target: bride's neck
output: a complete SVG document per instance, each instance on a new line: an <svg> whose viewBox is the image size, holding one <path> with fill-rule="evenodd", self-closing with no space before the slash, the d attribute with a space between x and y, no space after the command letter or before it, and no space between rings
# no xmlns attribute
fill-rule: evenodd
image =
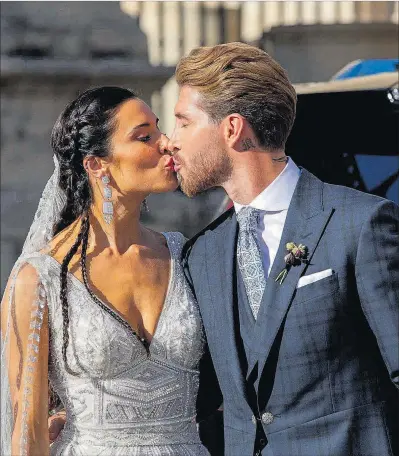
<svg viewBox="0 0 399 456"><path fill-rule="evenodd" d="M141 203L127 207L120 203L114 206L114 211L111 223L106 223L101 209L98 204L93 204L90 210L90 236L89 236L91 248L95 247L100 249L109 248L116 254L121 254L127 251L132 244L143 245L145 228L140 224L140 219Z"/></svg>

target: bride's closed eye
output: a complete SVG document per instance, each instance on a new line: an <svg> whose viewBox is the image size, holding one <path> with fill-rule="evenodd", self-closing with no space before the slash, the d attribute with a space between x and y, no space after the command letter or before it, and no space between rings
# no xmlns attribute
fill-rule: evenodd
<svg viewBox="0 0 399 456"><path fill-rule="evenodd" d="M140 137L138 139L139 141L144 142L148 142L151 138L151 136L150 135L146 135L148 136Z"/></svg>

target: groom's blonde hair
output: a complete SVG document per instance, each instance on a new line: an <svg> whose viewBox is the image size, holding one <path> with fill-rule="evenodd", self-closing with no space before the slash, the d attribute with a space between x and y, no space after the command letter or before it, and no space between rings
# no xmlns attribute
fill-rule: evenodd
<svg viewBox="0 0 399 456"><path fill-rule="evenodd" d="M283 148L290 132L295 118L296 104L297 99L295 90L289 80L286 72L274 59L261 49L241 42L235 42L209 47L199 47L192 50L188 56L182 58L176 67L176 79L179 86L191 86L201 93L201 107L213 121L218 123L226 116L233 113L239 113L249 122L258 140L260 147L271 149L279 149Z"/></svg>

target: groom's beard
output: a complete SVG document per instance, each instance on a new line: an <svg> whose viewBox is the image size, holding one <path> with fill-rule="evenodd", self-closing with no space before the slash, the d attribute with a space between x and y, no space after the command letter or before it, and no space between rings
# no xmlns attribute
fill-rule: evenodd
<svg viewBox="0 0 399 456"><path fill-rule="evenodd" d="M220 186L230 178L232 173L232 165L231 160L225 151L218 151L211 147L202 154L198 153L188 166L185 167L185 174L184 178L180 173L177 173L178 181L184 194L189 197L193 197L211 188Z"/></svg>

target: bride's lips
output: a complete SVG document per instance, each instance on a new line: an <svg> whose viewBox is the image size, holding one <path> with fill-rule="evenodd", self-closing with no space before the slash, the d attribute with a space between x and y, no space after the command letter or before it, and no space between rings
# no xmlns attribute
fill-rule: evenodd
<svg viewBox="0 0 399 456"><path fill-rule="evenodd" d="M172 171L174 171L174 162L172 157L171 157L166 161L165 168L166 168Z"/></svg>

